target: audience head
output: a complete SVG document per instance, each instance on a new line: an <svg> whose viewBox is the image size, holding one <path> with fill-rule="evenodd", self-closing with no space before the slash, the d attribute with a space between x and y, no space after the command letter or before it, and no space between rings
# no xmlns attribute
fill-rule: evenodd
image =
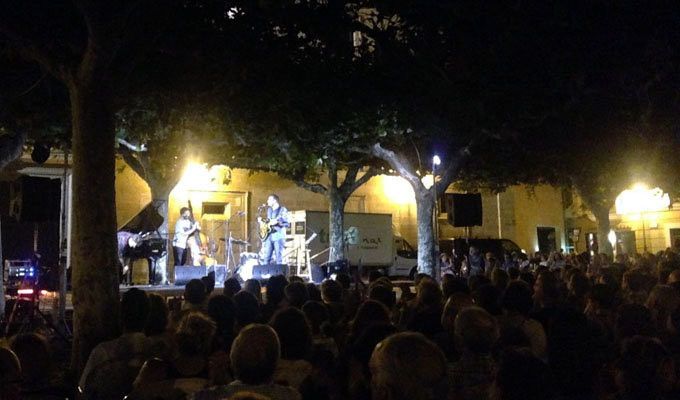
<svg viewBox="0 0 680 400"><path fill-rule="evenodd" d="M429 307L440 307L442 303L442 294L441 290L438 285L434 280L430 279L423 279L417 286L416 300L420 306Z"/></svg>
<svg viewBox="0 0 680 400"><path fill-rule="evenodd" d="M351 277L346 273L341 272L341 273L336 274L335 280L341 285L344 290L348 290L350 289L351 281Z"/></svg>
<svg viewBox="0 0 680 400"><path fill-rule="evenodd" d="M301 282L290 282L285 288L285 296L290 306L300 309L309 299L309 295L305 284Z"/></svg>
<svg viewBox="0 0 680 400"><path fill-rule="evenodd" d="M493 315L501 315L501 310L499 302L499 298L502 292L495 286L490 284L486 284L481 286L472 294L476 304L484 309Z"/></svg>
<svg viewBox="0 0 680 400"><path fill-rule="evenodd" d="M559 300L559 291L558 282L553 273L549 271L544 271L539 273L534 284L534 300L541 306L553 305Z"/></svg>
<svg viewBox="0 0 680 400"><path fill-rule="evenodd" d="M525 282L520 280L518 281L514 281L509 284L501 300L502 308L509 313L518 313L527 317L533 306L531 287Z"/></svg>
<svg viewBox="0 0 680 400"><path fill-rule="evenodd" d="M568 282L568 287L570 294L577 298L581 299L585 298L590 291L592 286L589 279L586 275L578 271L572 274Z"/></svg>
<svg viewBox="0 0 680 400"><path fill-rule="evenodd" d="M469 294L455 293L448 298L443 309L441 320L441 325L450 337L455 337L455 319L459 311L463 309L474 305L473 299Z"/></svg>
<svg viewBox="0 0 680 400"><path fill-rule="evenodd" d="M396 302L396 296L392 288L392 287L382 284L377 283L372 285L369 291L369 299L377 301L381 303L389 310L393 308Z"/></svg>
<svg viewBox="0 0 680 400"><path fill-rule="evenodd" d="M464 293L469 293L469 289L467 286L467 282L462 278L456 277L450 274L447 274L442 277L442 287L443 297L448 299L452 294L461 292Z"/></svg>
<svg viewBox="0 0 680 400"><path fill-rule="evenodd" d="M484 309L480 307L473 306L462 309L455 318L455 334L457 339L461 345L463 351L468 351L474 354L488 354L499 335L499 330L494 317Z"/></svg>
<svg viewBox="0 0 680 400"><path fill-rule="evenodd" d="M395 334L397 331L393 325L388 323L377 323L369 326L361 333L351 346L351 355L365 368L365 372L369 373L369 362L372 354L377 344L391 335Z"/></svg>
<svg viewBox="0 0 680 400"><path fill-rule="evenodd" d="M260 307L256 297L251 293L243 290L234 295L233 301L235 308L235 313L236 321L240 328L252 323L257 322L260 318Z"/></svg>
<svg viewBox="0 0 680 400"><path fill-rule="evenodd" d="M588 303L591 309L592 308L604 310L611 310L615 307L616 303L616 299L611 287L605 284L600 283L593 286L591 291L588 297Z"/></svg>
<svg viewBox="0 0 680 400"><path fill-rule="evenodd" d="M621 397L625 399L655 399L662 398L671 390L675 380L675 370L673 360L667 350L658 340L641 336L637 336L624 342L621 356L616 364L616 381Z"/></svg>
<svg viewBox="0 0 680 400"><path fill-rule="evenodd" d="M352 319L350 335L354 338L358 337L362 332L365 329L370 325L376 323L388 323L390 322L388 309L381 303L371 300L367 300L359 307L353 320Z"/></svg>
<svg viewBox="0 0 680 400"><path fill-rule="evenodd" d="M378 344L373 352L370 363L372 393L374 400L431 400L445 398L447 390L446 373L446 359L441 350L424 336L418 333L405 332L392 335Z"/></svg>
<svg viewBox="0 0 680 400"><path fill-rule="evenodd" d="M341 284L334 280L325 280L321 285L321 293L322 299L324 303L333 303L342 302L343 290Z"/></svg>
<svg viewBox="0 0 680 400"><path fill-rule="evenodd" d="M202 277L201 280L203 283L205 287L206 291L206 295L208 296L213 292L215 285L215 283L214 272L210 272L209 275Z"/></svg>
<svg viewBox="0 0 680 400"><path fill-rule="evenodd" d="M258 303L262 303L262 289L260 281L256 279L247 279L244 283L242 290L246 292L250 293L254 296Z"/></svg>
<svg viewBox="0 0 680 400"><path fill-rule="evenodd" d="M235 322L235 306L233 300L223 295L218 295L210 298L207 310L208 314L216 324L217 330L217 334L228 340L233 337Z"/></svg>
<svg viewBox="0 0 680 400"><path fill-rule="evenodd" d="M380 271L376 270L370 270L368 275L369 283L370 284L374 282L383 277L383 275Z"/></svg>
<svg viewBox="0 0 680 400"><path fill-rule="evenodd" d="M234 373L234 377L246 384L255 385L259 385L266 384L271 382L280 357L280 344L276 333L270 326L259 324L251 324L242 329L234 341L231 349L230 356L231 366Z"/></svg>
<svg viewBox="0 0 680 400"><path fill-rule="evenodd" d="M510 281L513 281L519 279L520 273L520 272L519 268L515 267L512 267L508 269L508 276Z"/></svg>
<svg viewBox="0 0 680 400"><path fill-rule="evenodd" d="M223 294L228 297L233 298L233 296L241 290L241 285L236 277L232 277L227 279L224 283Z"/></svg>
<svg viewBox="0 0 680 400"><path fill-rule="evenodd" d="M545 400L553 398L552 389L552 381L548 366L543 362L532 354L528 349L505 350L501 355L496 374L491 390L490 399L497 400Z"/></svg>
<svg viewBox="0 0 680 400"><path fill-rule="evenodd" d="M15 336L10 339L10 348L16 355L20 361L23 385L33 385L45 382L49 379L49 372L51 368L51 351L47 341L44 337L36 333L23 333Z"/></svg>
<svg viewBox="0 0 680 400"><path fill-rule="evenodd" d="M509 282L509 277L507 272L502 269L498 268L494 268L491 273L491 281L494 286L500 290L504 290Z"/></svg>
<svg viewBox="0 0 680 400"><path fill-rule="evenodd" d="M297 308L289 307L275 313L270 322L271 326L277 334L280 344L281 358L291 360L298 360L308 358L312 345L312 337L310 329L304 314Z"/></svg>
<svg viewBox="0 0 680 400"><path fill-rule="evenodd" d="M132 288L123 293L121 301L121 319L122 327L124 332L143 332L146 322L149 310L149 304L146 292L136 288Z"/></svg>
<svg viewBox="0 0 680 400"><path fill-rule="evenodd" d="M322 327L325 323L329 323L330 317L328 310L324 304L318 301L308 301L303 305L302 310L310 325L310 328L313 335L318 335L322 333Z"/></svg>
<svg viewBox="0 0 680 400"><path fill-rule="evenodd" d="M680 293L672 287L667 285L657 285L651 291L645 305L652 312L652 316L655 321L658 328L663 329L669 316L680 306Z"/></svg>
<svg viewBox="0 0 680 400"><path fill-rule="evenodd" d="M318 286L312 282L310 282L306 284L307 291L309 295L309 300L314 301L320 302L322 301L321 292Z"/></svg>
<svg viewBox="0 0 680 400"><path fill-rule="evenodd" d="M622 284L622 288L630 292L638 292L644 290L646 282L644 274L638 269L631 269L633 270L626 271L623 275Z"/></svg>
<svg viewBox="0 0 680 400"><path fill-rule="evenodd" d="M288 284L287 278L283 275L278 275L270 277L266 284L266 288L267 304L272 305L277 305L281 303L285 298L285 289Z"/></svg>
<svg viewBox="0 0 680 400"><path fill-rule="evenodd" d="M634 304L625 304L618 307L615 325L615 337L618 342L622 342L624 340L638 335L653 336L655 330L651 312L645 307L641 305L632 303Z"/></svg>
<svg viewBox="0 0 680 400"><path fill-rule="evenodd" d="M491 284L491 281L489 279L482 275L470 275L467 283L470 291L473 292L477 290L480 286L487 284Z"/></svg>
<svg viewBox="0 0 680 400"><path fill-rule="evenodd" d="M550 327L547 332L547 348L548 362L553 374L557 389L560 395L570 398L590 398L594 393L595 381L600 374L600 370L605 361L601 343L603 337L601 331L595 328L582 312L569 308L565 308L554 314Z"/></svg>
<svg viewBox="0 0 680 400"><path fill-rule="evenodd" d="M20 361L15 353L9 349L0 346L0 398L10 400L17 400L21 398L21 378L22 374Z"/></svg>
<svg viewBox="0 0 680 400"><path fill-rule="evenodd" d="M186 284L184 294L184 298L187 303L197 306L201 306L204 302L207 296L207 293L205 285L202 280L198 279L192 279Z"/></svg>
<svg viewBox="0 0 680 400"><path fill-rule="evenodd" d="M159 295L154 293L148 294L149 310L144 330L145 336L151 336L160 335L166 332L169 318L169 310L164 298Z"/></svg>
<svg viewBox="0 0 680 400"><path fill-rule="evenodd" d="M680 269L676 269L671 272L670 273L667 280L667 284L672 285L680 282Z"/></svg>
<svg viewBox="0 0 680 400"><path fill-rule="evenodd" d="M215 322L200 311L191 311L182 316L177 326L175 333L175 337L177 344L177 349L180 355L191 356L208 356L211 352L216 326Z"/></svg>

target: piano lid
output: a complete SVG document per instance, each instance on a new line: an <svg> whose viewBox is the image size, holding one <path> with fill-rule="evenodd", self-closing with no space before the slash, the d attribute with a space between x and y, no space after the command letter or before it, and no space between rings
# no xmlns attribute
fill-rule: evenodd
<svg viewBox="0 0 680 400"><path fill-rule="evenodd" d="M118 229L137 233L141 232L143 233L156 231L162 224L164 220L162 216L158 213L151 202L150 202L137 214Z"/></svg>

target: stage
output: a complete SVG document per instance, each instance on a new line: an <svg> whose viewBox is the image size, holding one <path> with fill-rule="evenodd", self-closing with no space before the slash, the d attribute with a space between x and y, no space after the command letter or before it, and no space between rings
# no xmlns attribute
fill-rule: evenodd
<svg viewBox="0 0 680 400"><path fill-rule="evenodd" d="M179 297L183 296L184 290L184 285L176 286L171 284L169 285L120 285L119 288L121 295L132 288L136 288L144 291L148 293L156 294L164 298L168 298ZM223 285L215 285L214 292L221 294L223 289Z"/></svg>

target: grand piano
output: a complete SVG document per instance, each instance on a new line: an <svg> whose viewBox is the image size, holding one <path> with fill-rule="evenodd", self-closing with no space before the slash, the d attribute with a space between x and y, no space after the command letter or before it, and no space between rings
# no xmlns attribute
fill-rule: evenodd
<svg viewBox="0 0 680 400"><path fill-rule="evenodd" d="M163 223L164 219L157 211L151 202L140 211L140 212L119 228L119 231L125 231L140 234L142 239L140 244L125 254L132 261L142 259L147 259L149 267L149 284L154 285L159 281L156 275L156 267L158 260L167 254L168 242L168 238L162 236L158 230Z"/></svg>

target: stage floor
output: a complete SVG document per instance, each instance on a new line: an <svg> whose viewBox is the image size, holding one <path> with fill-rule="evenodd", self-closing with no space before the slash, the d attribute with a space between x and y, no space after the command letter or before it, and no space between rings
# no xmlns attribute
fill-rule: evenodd
<svg viewBox="0 0 680 400"><path fill-rule="evenodd" d="M144 291L148 293L152 293L157 294L165 298L172 297L178 297L183 295L184 290L184 286L177 286L170 284L172 285L134 285L130 286L126 285L120 285L119 290L121 294L127 291L132 288L136 288ZM214 291L221 293L224 285L215 285Z"/></svg>

